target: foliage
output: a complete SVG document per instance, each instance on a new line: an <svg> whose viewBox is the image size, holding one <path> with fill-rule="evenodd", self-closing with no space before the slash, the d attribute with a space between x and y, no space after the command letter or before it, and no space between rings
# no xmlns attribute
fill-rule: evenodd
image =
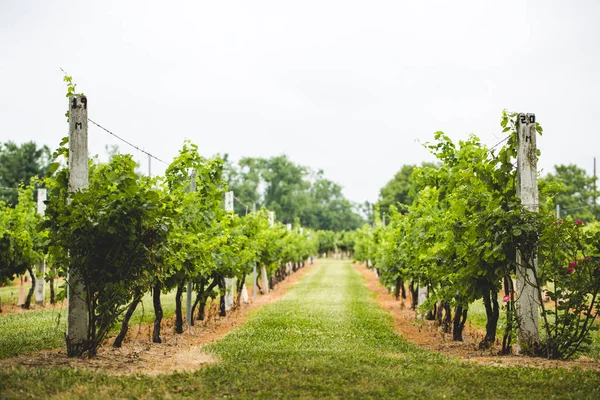
<svg viewBox="0 0 600 400"><path fill-rule="evenodd" d="M568 358L591 343L590 331L597 328L594 323L600 311L600 231L597 226L586 228L581 220L556 220L552 212L548 212L542 224L542 234L540 240L540 261L539 266L540 282L547 282L551 288L546 292L552 302L551 306L542 305L542 320L546 335L539 351L550 358Z"/></svg>
<svg viewBox="0 0 600 400"><path fill-rule="evenodd" d="M335 232L326 230L319 230L316 232L318 240L318 255L327 254L334 252L336 248L336 237Z"/></svg>
<svg viewBox="0 0 600 400"><path fill-rule="evenodd" d="M42 218L37 212L36 203L33 196L34 185L38 182L34 181L28 186L19 188L18 202L13 208L0 200L0 281L11 280L17 275L22 275L28 271L34 283L36 277L31 267L44 259L44 243L46 239L46 232L39 230ZM29 307L34 287L33 284L25 304L25 308Z"/></svg>
<svg viewBox="0 0 600 400"><path fill-rule="evenodd" d="M0 199L13 206L17 203L18 194L17 189L21 184L29 187L32 177L42 179L47 175L49 162L51 154L49 148L45 146L38 147L37 144L31 141L19 145L11 141L0 143Z"/></svg>
<svg viewBox="0 0 600 400"><path fill-rule="evenodd" d="M235 210L239 215L245 215L254 208L259 209L263 207L275 212L279 220L284 223L292 223L298 218L301 225L310 228L320 230L352 230L360 226L362 219L355 210L356 206L349 201L343 196L341 186L325 178L322 171L314 172L305 167L296 165L285 156L279 156L266 159L262 158L242 158L236 166L231 163L226 163L225 174L230 189L236 193L237 202Z"/></svg>
<svg viewBox="0 0 600 400"><path fill-rule="evenodd" d="M554 204L559 205L561 217L570 216L575 220L581 220L584 222L589 222L600 219L600 209L596 204L596 200L598 196L596 186L596 177L588 176L585 170L578 167L575 165L571 164L569 165L558 165L554 167L554 172L549 174L541 180L540 184L556 184L560 189L554 196Z"/></svg>
<svg viewBox="0 0 600 400"><path fill-rule="evenodd" d="M482 299L486 312L486 335L479 346L488 348L495 340L500 307L498 297L503 288L507 322L502 351L509 352L515 329L520 327L520 318L515 307L515 290L512 283L518 267L533 271L534 281L528 283L537 288L540 301L543 282L551 282L554 289L548 292L555 304L553 308L541 306L542 323L545 333L541 346L521 344L523 350L553 358L568 358L589 341L589 335L598 311L599 270L597 271L600 234L594 229L581 230L582 222L556 223L552 200L557 186L551 177L540 185L540 198L544 199L537 212L530 212L521 202L516 191L517 115L504 112L501 125L509 135L501 150L488 149L474 135L456 144L440 131L435 134L435 142L426 145L441 164L437 167L414 168L409 182L400 174L397 193L415 192L412 204L399 212L390 204L386 225L377 222L374 228L364 228L356 233L356 259L371 262L379 272L383 284L389 286L407 280L429 288L429 298L423 307L438 312L448 305L455 305L453 333L455 340L463 340L460 332L464 325L468 304ZM594 182L572 167L558 169L562 176L568 176L575 187L588 187ZM539 251L543 257L537 274L533 261ZM589 191L579 196L590 202ZM392 181L386 190L390 191L396 182ZM536 124L536 131L541 134L542 128ZM517 253L522 255L517 265Z"/></svg>
<svg viewBox="0 0 600 400"><path fill-rule="evenodd" d="M380 213L387 214L392 206L400 209L404 209L412 204L414 200L414 185L411 177L414 170L419 167L412 165L404 165L396 174L393 179L388 182L380 191L378 203ZM435 165L431 163L423 163L420 168L435 168Z"/></svg>
<svg viewBox="0 0 600 400"><path fill-rule="evenodd" d="M88 339L82 350L92 355L105 337L136 292L148 286L161 266L157 261L157 254L165 240L171 224L170 217L173 212L155 179L138 176L135 172L135 163L130 155L114 156L108 164L90 165L89 188L68 194L68 169L64 168L48 181L50 191L46 225L50 230L50 251L57 266L65 276L76 277L85 287L84 299L89 317Z"/></svg>

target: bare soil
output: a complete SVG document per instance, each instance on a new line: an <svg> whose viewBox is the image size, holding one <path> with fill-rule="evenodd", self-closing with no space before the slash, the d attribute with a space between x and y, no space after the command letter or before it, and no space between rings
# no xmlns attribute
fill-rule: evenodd
<svg viewBox="0 0 600 400"><path fill-rule="evenodd" d="M440 327L436 326L435 321L417 320L416 312L410 309L411 305L410 292L407 293L409 299L397 301L394 295L381 285L378 278L373 270L367 269L364 265L356 264L356 268L364 277L368 288L376 294L376 300L382 308L392 315L397 331L407 340L425 349L460 358L467 361L493 366L522 366L544 368L565 368L569 369L578 368L600 371L600 361L582 357L578 359L566 361L558 360L550 360L542 358L517 355L500 356L501 343L497 340L493 347L487 350L479 350L478 345L485 335L483 330L467 324L463 332L463 342L452 341L452 334L444 333Z"/></svg>
<svg viewBox="0 0 600 400"><path fill-rule="evenodd" d="M174 318L164 319L161 328L162 344L151 343L152 324L132 325L121 349L112 347L113 337L106 340L93 358L68 358L64 349L42 351L0 361L0 368L20 365L38 367L66 366L80 369L100 371L115 375L128 375L133 374L156 375L178 371L193 371L217 361L213 355L202 351L204 346L224 336L245 322L251 313L270 303L279 300L304 275L319 263L315 263L299 270L278 285L266 295L258 295L255 301L250 297L249 302L227 313L227 317L219 317L216 302L207 307L207 316L205 321L195 321L195 326L187 327L183 334L174 334ZM252 293L251 287L248 293Z"/></svg>
<svg viewBox="0 0 600 400"><path fill-rule="evenodd" d="M42 305L38 305L32 300L31 304L29 309L26 309L20 306L22 305L10 304L2 304L2 313L0 313L0 317L16 313L21 313L33 311L37 311L46 309L65 308L66 302L62 301L57 303L53 305L49 303Z"/></svg>

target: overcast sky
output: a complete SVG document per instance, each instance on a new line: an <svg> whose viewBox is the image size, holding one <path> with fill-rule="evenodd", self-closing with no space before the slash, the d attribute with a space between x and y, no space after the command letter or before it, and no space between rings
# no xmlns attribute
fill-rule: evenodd
<svg viewBox="0 0 600 400"><path fill-rule="evenodd" d="M169 163L187 138L198 144L204 156L227 153L235 160L243 156L264 157L287 154L294 162L325 171L326 177L342 185L347 196L355 202L376 201L380 189L403 165L433 160L420 144L433 139L433 131L442 130L458 141L473 132L491 147L504 137L499 126L502 109L535 113L545 132L537 143L542 151L540 167L545 174L556 164L574 163L592 172L593 158L600 148L600 1L350 1L346 0L134 1L55 1L0 0L0 142L33 140L54 148L67 133L65 88L60 67L64 68L88 97L90 118ZM117 144L123 152L131 152L147 167L146 158L97 128L90 125L90 153L105 155L104 145ZM153 161L152 173L164 173L164 165Z"/></svg>

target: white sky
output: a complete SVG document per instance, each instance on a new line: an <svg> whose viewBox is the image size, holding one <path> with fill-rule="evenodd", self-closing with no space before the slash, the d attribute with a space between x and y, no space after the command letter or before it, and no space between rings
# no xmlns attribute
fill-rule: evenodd
<svg viewBox="0 0 600 400"><path fill-rule="evenodd" d="M294 162L325 171L326 177L342 185L352 201L375 201L381 188L403 165L433 160L417 141L428 142L439 129L457 140L475 132L490 147L503 138L499 124L502 109L534 113L545 130L537 145L542 149L541 168L548 173L556 163L574 163L590 171L600 143L600 1L350 1L346 0L200 1L52 1L0 0L0 142L35 140L54 149L69 130L64 117L67 105L60 67L64 68L88 97L90 118L169 163L187 137L200 146L202 154L227 153L235 160L243 156L266 157L286 153ZM131 149L90 124L90 153L105 156L104 145L117 143L123 152ZM152 173L162 173L165 166L153 161ZM134 150L145 171L147 160Z"/></svg>

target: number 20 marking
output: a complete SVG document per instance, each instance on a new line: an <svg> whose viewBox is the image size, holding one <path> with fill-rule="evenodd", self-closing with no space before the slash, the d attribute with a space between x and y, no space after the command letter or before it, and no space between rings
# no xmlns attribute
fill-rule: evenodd
<svg viewBox="0 0 600 400"><path fill-rule="evenodd" d="M528 115L522 114L519 115L520 121L520 123L524 124L529 123L529 124L533 124L536 122L535 118L535 114L530 114Z"/></svg>

